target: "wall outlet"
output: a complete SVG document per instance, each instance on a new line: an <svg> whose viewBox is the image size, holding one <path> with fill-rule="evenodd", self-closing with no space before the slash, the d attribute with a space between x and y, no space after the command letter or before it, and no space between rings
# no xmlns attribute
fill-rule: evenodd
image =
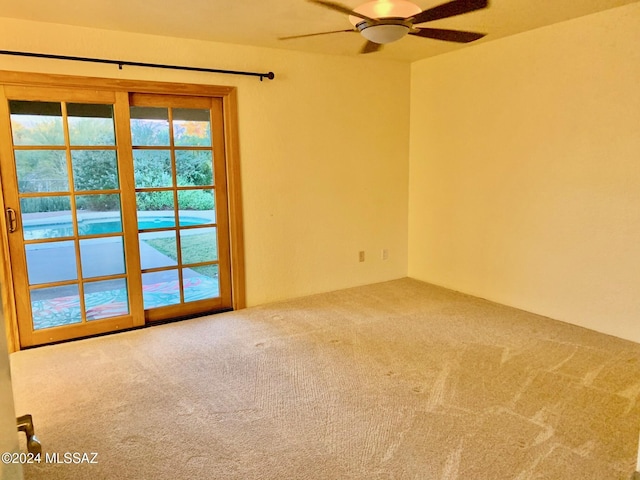
<svg viewBox="0 0 640 480"><path fill-rule="evenodd" d="M359 262L364 262L365 260L365 251L359 251Z"/></svg>
<svg viewBox="0 0 640 480"><path fill-rule="evenodd" d="M388 260L389 256L389 254L388 249L384 248L386 249L382 249L381 254L381 259L384 260Z"/></svg>

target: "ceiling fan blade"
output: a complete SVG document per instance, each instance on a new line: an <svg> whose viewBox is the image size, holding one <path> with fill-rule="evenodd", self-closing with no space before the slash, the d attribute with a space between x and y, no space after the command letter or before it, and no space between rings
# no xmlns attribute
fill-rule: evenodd
<svg viewBox="0 0 640 480"><path fill-rule="evenodd" d="M360 32L356 29L345 29L347 30L342 30L323 32L307 34L289 36L281 37L277 38L280 40L285 40L301 38L316 36L331 34L337 33L352 32L358 33Z"/></svg>
<svg viewBox="0 0 640 480"><path fill-rule="evenodd" d="M408 32L411 35L452 42L463 43L470 43L483 37L487 34L472 32L445 29L425 28L420 28L416 31Z"/></svg>
<svg viewBox="0 0 640 480"><path fill-rule="evenodd" d="M382 46L383 45L374 42L368 41L367 41L360 51L361 54L372 53L381 50Z"/></svg>
<svg viewBox="0 0 640 480"><path fill-rule="evenodd" d="M355 16L364 20L374 23L378 23L377 20L366 16L355 11L346 6L339 3L325 0L308 0L308 1L345 14Z"/></svg>
<svg viewBox="0 0 640 480"><path fill-rule="evenodd" d="M455 16L486 8L488 5L488 0L454 0L423 11L413 17L412 23L415 25L431 21Z"/></svg>

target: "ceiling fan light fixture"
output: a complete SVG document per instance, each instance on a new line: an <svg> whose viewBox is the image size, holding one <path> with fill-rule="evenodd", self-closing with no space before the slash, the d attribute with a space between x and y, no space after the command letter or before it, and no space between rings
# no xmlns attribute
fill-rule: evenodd
<svg viewBox="0 0 640 480"><path fill-rule="evenodd" d="M382 24L378 25L364 25L362 29L360 24L358 27L363 37L372 42L379 44L387 44L398 40L405 36L409 31L409 26L402 24Z"/></svg>
<svg viewBox="0 0 640 480"><path fill-rule="evenodd" d="M357 12L371 19L380 20L380 23L374 23L355 16L349 16L349 21L359 30L363 37L372 42L379 44L386 44L399 40L408 34L410 30L410 23L406 20L423 11L417 5L405 0L375 0L363 4L353 9L354 12Z"/></svg>

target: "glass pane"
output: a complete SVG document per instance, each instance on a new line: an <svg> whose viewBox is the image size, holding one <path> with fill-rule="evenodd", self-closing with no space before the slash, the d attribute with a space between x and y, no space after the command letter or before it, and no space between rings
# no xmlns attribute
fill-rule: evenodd
<svg viewBox="0 0 640 480"><path fill-rule="evenodd" d="M120 195L116 194L105 194L103 195L82 195L76 196L76 201L78 225L78 233L82 236L115 233L122 233L122 226L120 206Z"/></svg>
<svg viewBox="0 0 640 480"><path fill-rule="evenodd" d="M62 237L73 236L73 231L70 200L70 196L50 196L48 197L32 197L20 199L21 218L21 222L24 238L26 240L31 240Z"/></svg>
<svg viewBox="0 0 640 480"><path fill-rule="evenodd" d="M169 133L168 108L143 107L130 107L132 144L135 146L167 146L170 144L169 139Z"/></svg>
<svg viewBox="0 0 640 480"><path fill-rule="evenodd" d="M88 321L129 314L127 283L125 278L112 280L86 283L84 285L86 316Z"/></svg>
<svg viewBox="0 0 640 480"><path fill-rule="evenodd" d="M48 102L14 101L10 101L9 105L11 116L11 122L13 141L14 145L30 145L34 146L51 145L64 145L64 136L62 122L62 112L60 103Z"/></svg>
<svg viewBox="0 0 640 480"><path fill-rule="evenodd" d="M141 269L147 269L177 265L177 248L176 233L173 229L172 231L166 231L142 233L139 235L140 245Z"/></svg>
<svg viewBox="0 0 640 480"><path fill-rule="evenodd" d="M175 108L173 112L174 145L178 146L211 146L210 111L207 109L203 110L199 109L181 109Z"/></svg>
<svg viewBox="0 0 640 480"><path fill-rule="evenodd" d="M217 248L217 243L216 228L198 228L196 229L181 230L180 235L182 260L182 264L188 264L214 261L218 259Z"/></svg>
<svg viewBox="0 0 640 480"><path fill-rule="evenodd" d="M206 186L213 185L212 154L211 150L205 151L179 150L175 151L176 161L177 186Z"/></svg>
<svg viewBox="0 0 640 480"><path fill-rule="evenodd" d="M208 265L206 266L194 267L183 270L183 280L184 300L187 302L220 297L220 292L218 276L218 265Z"/></svg>
<svg viewBox="0 0 640 480"><path fill-rule="evenodd" d="M139 229L156 228L163 228L175 226L174 207L174 197L172 191L159 191L155 192L140 192L136 193L136 200L137 204Z"/></svg>
<svg viewBox="0 0 640 480"><path fill-rule="evenodd" d="M104 238L80 240L80 251L83 277L87 278L111 275L124 274L125 272L123 242L122 237L108 237Z"/></svg>
<svg viewBox="0 0 640 480"><path fill-rule="evenodd" d="M81 316L78 285L68 285L55 287L31 290L31 301L33 329L38 330L59 326L79 323L82 321Z"/></svg>
<svg viewBox="0 0 640 480"><path fill-rule="evenodd" d="M178 270L170 270L161 272L145 273L142 275L143 289L143 298L144 308L147 309L176 304L180 303L180 293L178 275Z"/></svg>
<svg viewBox="0 0 640 480"><path fill-rule="evenodd" d="M100 145L115 145L115 134L113 116L113 105L81 104L68 103L67 110L70 145L77 145L89 146Z"/></svg>
<svg viewBox="0 0 640 480"><path fill-rule="evenodd" d="M178 191L179 215L179 221L181 226L186 226L208 224L215 223L216 219L215 210L215 200L213 190L197 190L184 190Z"/></svg>
<svg viewBox="0 0 640 480"><path fill-rule="evenodd" d="M107 190L118 189L119 185L116 152L107 150L77 150L71 152L74 180L74 185L76 190Z"/></svg>
<svg viewBox="0 0 640 480"><path fill-rule="evenodd" d="M134 172L136 188L167 187L173 186L173 181L171 165L171 156L169 150L133 150L134 166Z"/></svg>
<svg viewBox="0 0 640 480"><path fill-rule="evenodd" d="M42 192L69 192L69 187L66 156L65 150L20 150L14 152L17 172L19 193Z"/></svg>
<svg viewBox="0 0 640 480"><path fill-rule="evenodd" d="M29 284L34 285L45 283L63 281L73 280L77 279L76 260L75 250L73 241L57 242L25 245L26 253Z"/></svg>

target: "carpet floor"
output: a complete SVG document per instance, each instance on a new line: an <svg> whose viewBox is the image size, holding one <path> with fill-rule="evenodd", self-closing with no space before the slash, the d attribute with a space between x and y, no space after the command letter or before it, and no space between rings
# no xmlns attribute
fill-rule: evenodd
<svg viewBox="0 0 640 480"><path fill-rule="evenodd" d="M318 479L629 480L635 467L640 427L640 345L412 280L401 279L129 332L23 351L10 355L17 414L31 413L45 452L59 454L59 462L25 465L25 478L54 480L107 479ZM96 464L63 463L66 453L97 453Z"/></svg>

